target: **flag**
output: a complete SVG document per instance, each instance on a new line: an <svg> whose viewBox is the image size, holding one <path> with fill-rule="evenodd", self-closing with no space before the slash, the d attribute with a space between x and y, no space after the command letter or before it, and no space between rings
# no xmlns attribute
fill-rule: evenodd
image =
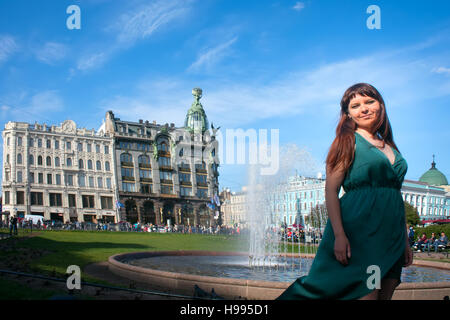
<svg viewBox="0 0 450 320"><path fill-rule="evenodd" d="M220 206L220 200L218 196L216 194L214 197L215 203L216 201L217 206Z"/></svg>
<svg viewBox="0 0 450 320"><path fill-rule="evenodd" d="M116 200L116 207L119 208L125 208L125 207L120 201Z"/></svg>

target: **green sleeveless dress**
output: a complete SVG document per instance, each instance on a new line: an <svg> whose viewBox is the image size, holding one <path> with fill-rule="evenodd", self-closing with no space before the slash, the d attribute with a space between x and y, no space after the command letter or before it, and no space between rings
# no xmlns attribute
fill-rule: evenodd
<svg viewBox="0 0 450 320"><path fill-rule="evenodd" d="M299 278L276 299L283 300L320 299L358 299L370 293L374 289L369 289L367 285L369 278L373 279L374 271L367 268L373 265L380 267L380 279L389 278L400 279L402 268L404 264L404 255L406 240L406 230L404 205L400 190L407 170L407 163L400 153L393 148L395 159L393 166L385 154L374 146L355 131L355 156L352 164L348 171L343 183L345 193L340 199L340 205L343 227L350 244L351 256L346 267L337 261L334 252L335 237L330 220L328 219L321 242L308 275Z"/></svg>

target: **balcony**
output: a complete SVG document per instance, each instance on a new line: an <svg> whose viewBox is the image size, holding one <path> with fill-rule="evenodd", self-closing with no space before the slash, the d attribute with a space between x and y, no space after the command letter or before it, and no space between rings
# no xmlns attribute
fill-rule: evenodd
<svg viewBox="0 0 450 320"><path fill-rule="evenodd" d="M140 180L142 182L152 183L152 178L145 178L141 177Z"/></svg>
<svg viewBox="0 0 450 320"><path fill-rule="evenodd" d="M173 168L170 166L161 165L159 168L161 171L173 171Z"/></svg>
<svg viewBox="0 0 450 320"><path fill-rule="evenodd" d="M197 182L197 186L206 187L208 187L208 184L204 182Z"/></svg>
<svg viewBox="0 0 450 320"><path fill-rule="evenodd" d="M202 173L206 174L207 173L207 169L203 168L196 168L196 172L198 173Z"/></svg>
<svg viewBox="0 0 450 320"><path fill-rule="evenodd" d="M183 172L190 173L191 171L190 167L178 167L178 171L181 172Z"/></svg>
<svg viewBox="0 0 450 320"><path fill-rule="evenodd" d="M192 186L192 185L191 181L180 181L180 184L183 186Z"/></svg>
<svg viewBox="0 0 450 320"><path fill-rule="evenodd" d="M133 162L129 162L121 161L121 166L124 167L134 167L134 166Z"/></svg>
<svg viewBox="0 0 450 320"><path fill-rule="evenodd" d="M122 181L127 182L125 181L135 182L135 178L134 177L126 176L122 176Z"/></svg>
<svg viewBox="0 0 450 320"><path fill-rule="evenodd" d="M171 180L160 179L160 183L163 184L168 184L172 185L173 183L173 181Z"/></svg>
<svg viewBox="0 0 450 320"><path fill-rule="evenodd" d="M151 169L151 165L150 164L140 163L139 164L139 168L144 168Z"/></svg>

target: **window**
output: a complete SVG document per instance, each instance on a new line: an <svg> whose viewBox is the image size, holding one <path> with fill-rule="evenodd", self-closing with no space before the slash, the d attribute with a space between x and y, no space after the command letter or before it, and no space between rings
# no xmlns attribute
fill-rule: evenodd
<svg viewBox="0 0 450 320"><path fill-rule="evenodd" d="M93 188L94 186L94 177L90 176L89 178L88 176L89 187Z"/></svg>
<svg viewBox="0 0 450 320"><path fill-rule="evenodd" d="M52 174L47 174L47 184L52 184Z"/></svg>
<svg viewBox="0 0 450 320"><path fill-rule="evenodd" d="M85 187L86 183L85 182L85 176L80 174L79 176L78 174L78 186L81 187Z"/></svg>
<svg viewBox="0 0 450 320"><path fill-rule="evenodd" d="M4 202L2 203L6 204L10 204L10 193L9 191L5 191L4 194L4 200L3 198Z"/></svg>
<svg viewBox="0 0 450 320"><path fill-rule="evenodd" d="M59 193L49 193L49 198L50 206L54 206L61 207L62 205L62 195Z"/></svg>
<svg viewBox="0 0 450 320"><path fill-rule="evenodd" d="M72 142L68 141L66 143L66 150L69 150L70 152L71 148L71 143Z"/></svg>
<svg viewBox="0 0 450 320"><path fill-rule="evenodd" d="M111 179L112 178L106 178L106 186L109 190L110 189L112 188Z"/></svg>
<svg viewBox="0 0 450 320"><path fill-rule="evenodd" d="M18 183L22 183L22 171L17 171L17 181Z"/></svg>
<svg viewBox="0 0 450 320"><path fill-rule="evenodd" d="M78 151L81 152L83 151L83 147L82 143L78 143L77 148Z"/></svg>
<svg viewBox="0 0 450 320"><path fill-rule="evenodd" d="M160 179L163 180L172 180L172 172L160 171Z"/></svg>
<svg viewBox="0 0 450 320"><path fill-rule="evenodd" d="M93 169L93 167L92 160L88 160L87 164L87 168L91 170Z"/></svg>
<svg viewBox="0 0 450 320"><path fill-rule="evenodd" d="M75 208L76 206L76 195L74 194L68 194L68 200L69 208Z"/></svg>
<svg viewBox="0 0 450 320"><path fill-rule="evenodd" d="M17 156L17 164L22 164L22 155L19 153Z"/></svg>
<svg viewBox="0 0 450 320"><path fill-rule="evenodd" d="M82 195L82 200L83 208L95 208L94 196L92 195Z"/></svg>
<svg viewBox="0 0 450 320"><path fill-rule="evenodd" d="M139 155L138 162L139 164L150 165L150 158L146 155L141 155L140 157Z"/></svg>
<svg viewBox="0 0 450 320"><path fill-rule="evenodd" d="M38 141L38 147L41 148L42 146L42 139L39 138Z"/></svg>
<svg viewBox="0 0 450 320"><path fill-rule="evenodd" d="M33 155L30 155L29 158L29 163L30 165L34 165L34 159Z"/></svg>
<svg viewBox="0 0 450 320"><path fill-rule="evenodd" d="M132 161L132 157L131 155L127 153L123 153L122 155L121 153L120 160L122 162L132 162L133 160Z"/></svg>
<svg viewBox="0 0 450 320"><path fill-rule="evenodd" d="M8 136L7 141L7 146L11 145L10 144L10 139Z"/></svg>
<svg viewBox="0 0 450 320"><path fill-rule="evenodd" d="M59 140L55 140L54 142L55 146L55 149L59 149Z"/></svg>
<svg viewBox="0 0 450 320"><path fill-rule="evenodd" d="M196 175L196 179L197 183L205 183L206 185L207 181L207 176L205 175Z"/></svg>
<svg viewBox="0 0 450 320"><path fill-rule="evenodd" d="M43 184L43 173L38 173L38 182L39 184Z"/></svg>
<svg viewBox="0 0 450 320"><path fill-rule="evenodd" d="M30 172L29 175L29 182L31 183L35 183L35 179L34 172Z"/></svg>
<svg viewBox="0 0 450 320"><path fill-rule="evenodd" d="M10 164L8 163L10 163L10 158L9 154L7 154L6 159L6 163Z"/></svg>
<svg viewBox="0 0 450 320"><path fill-rule="evenodd" d="M169 150L168 145L166 141L161 142L158 146L158 150L165 152L168 152Z"/></svg>
<svg viewBox="0 0 450 320"><path fill-rule="evenodd" d="M18 146L22 146L22 137L18 137L17 140L17 144Z"/></svg>
<svg viewBox="0 0 450 320"><path fill-rule="evenodd" d="M112 198L113 197L106 197L102 196L101 199L101 208L104 209L113 209Z"/></svg>
<svg viewBox="0 0 450 320"><path fill-rule="evenodd" d="M159 157L158 161L160 166L164 166L169 167L171 166L171 162L169 157Z"/></svg>
<svg viewBox="0 0 450 320"><path fill-rule="evenodd" d="M151 170L141 170L140 168L139 172L140 178L147 178L147 179L151 178Z"/></svg>
<svg viewBox="0 0 450 320"><path fill-rule="evenodd" d="M43 193L41 192L31 192L31 205L43 205Z"/></svg>
<svg viewBox="0 0 450 320"><path fill-rule="evenodd" d="M122 185L122 191L129 192L135 192L135 184L133 183L129 183L123 182Z"/></svg>
<svg viewBox="0 0 450 320"><path fill-rule="evenodd" d="M17 204L24 204L24 191L18 191L16 192Z"/></svg>
<svg viewBox="0 0 450 320"><path fill-rule="evenodd" d="M47 139L46 142L46 146L47 148L51 148L51 140Z"/></svg>
<svg viewBox="0 0 450 320"><path fill-rule="evenodd" d="M34 147L34 142L33 138L29 138L29 147Z"/></svg>
<svg viewBox="0 0 450 320"><path fill-rule="evenodd" d="M103 181L102 177L98 177L97 180L97 187L99 188L103 188Z"/></svg>
<svg viewBox="0 0 450 320"><path fill-rule="evenodd" d="M190 182L191 180L191 175L186 173L179 173L179 180L185 182Z"/></svg>
<svg viewBox="0 0 450 320"><path fill-rule="evenodd" d="M100 161L96 161L96 170L99 170L100 172L101 168L101 162Z"/></svg>
<svg viewBox="0 0 450 320"><path fill-rule="evenodd" d="M91 144L87 144L87 152L92 152L92 148Z"/></svg>
<svg viewBox="0 0 450 320"><path fill-rule="evenodd" d="M48 156L46 158L46 164L47 166L51 166L51 158L52 157Z"/></svg>
<svg viewBox="0 0 450 320"><path fill-rule="evenodd" d="M208 194L207 196L208 190L206 189L198 188L197 191L197 197L202 198L207 198Z"/></svg>
<svg viewBox="0 0 450 320"><path fill-rule="evenodd" d="M152 184L141 184L141 193L145 193L147 194L152 193Z"/></svg>
<svg viewBox="0 0 450 320"><path fill-rule="evenodd" d="M122 177L134 177L134 169L132 168L121 168L121 171Z"/></svg>
<svg viewBox="0 0 450 320"><path fill-rule="evenodd" d="M161 193L166 194L172 194L173 192L173 187L171 186L165 185L161 185Z"/></svg>
<svg viewBox="0 0 450 320"><path fill-rule="evenodd" d="M73 186L73 175L68 174L66 178L67 178L67 181L66 182L68 186Z"/></svg>
<svg viewBox="0 0 450 320"><path fill-rule="evenodd" d="M79 169L84 169L84 164L82 159L79 159Z"/></svg>
<svg viewBox="0 0 450 320"><path fill-rule="evenodd" d="M109 154L109 147L108 146L104 146L104 152L105 154Z"/></svg>
<svg viewBox="0 0 450 320"><path fill-rule="evenodd" d="M60 166L60 161L59 157L56 157L55 160L55 166L58 167Z"/></svg>
<svg viewBox="0 0 450 320"><path fill-rule="evenodd" d="M110 164L107 160L105 163L105 169L106 171L110 171Z"/></svg>
<svg viewBox="0 0 450 320"><path fill-rule="evenodd" d="M72 166L72 159L71 158L67 158L66 162L67 166Z"/></svg>
<svg viewBox="0 0 450 320"><path fill-rule="evenodd" d="M100 153L100 145L96 145L96 153Z"/></svg>
<svg viewBox="0 0 450 320"><path fill-rule="evenodd" d="M57 185L61 185L61 176L60 174L56 174L55 177L56 182L55 180L56 184Z"/></svg>
<svg viewBox="0 0 450 320"><path fill-rule="evenodd" d="M192 196L192 188L182 187L180 189L180 195L183 196Z"/></svg>

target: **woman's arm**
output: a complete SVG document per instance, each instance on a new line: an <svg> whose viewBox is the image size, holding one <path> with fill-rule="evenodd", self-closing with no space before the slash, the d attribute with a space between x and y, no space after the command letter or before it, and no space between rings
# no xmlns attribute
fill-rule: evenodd
<svg viewBox="0 0 450 320"><path fill-rule="evenodd" d="M336 259L341 263L345 265L349 263L347 259L351 257L350 245L343 227L340 206L340 202L338 196L339 191L346 173L338 168L331 172L327 166L326 184L325 187L325 196L327 211L335 237L335 248L334 248Z"/></svg>

